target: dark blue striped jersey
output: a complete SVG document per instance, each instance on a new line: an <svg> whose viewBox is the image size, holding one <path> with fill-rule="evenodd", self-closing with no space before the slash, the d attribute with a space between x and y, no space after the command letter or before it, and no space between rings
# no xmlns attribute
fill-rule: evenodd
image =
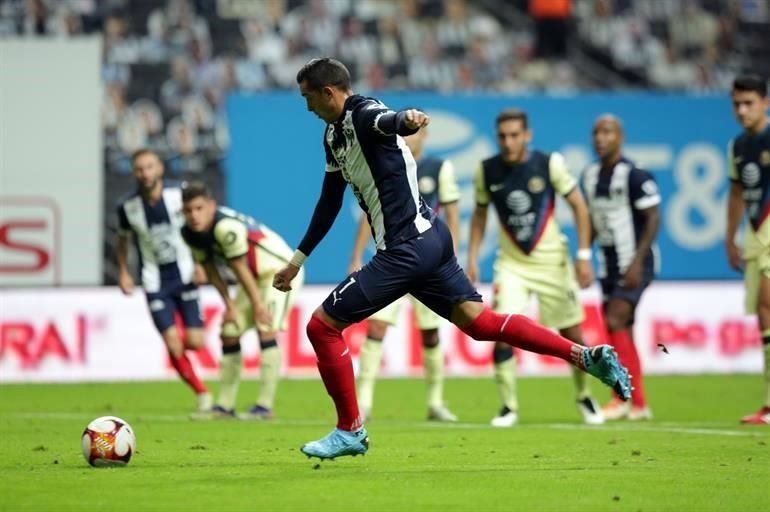
<svg viewBox="0 0 770 512"><path fill-rule="evenodd" d="M126 236L132 235L140 261L140 271L142 284L146 292L153 293L166 289L174 289L183 284L191 283L194 267L193 259L189 249L182 239L179 231L184 223L182 208L182 193L179 187L164 187L160 201L155 204L149 204L140 193L136 192L120 203L117 209L119 234Z"/></svg>
<svg viewBox="0 0 770 512"><path fill-rule="evenodd" d="M596 241L602 250L599 256L599 277L623 274L636 255L638 241L644 228L644 217L640 212L661 203L661 198L656 183L651 174L638 168L623 156L610 170L603 170L598 162L589 166L583 173L581 183L591 216ZM657 249L654 244L644 261L645 266L653 270L657 267L656 255Z"/></svg>
<svg viewBox="0 0 770 512"><path fill-rule="evenodd" d="M421 198L418 187L417 165L403 138L396 134L383 129L379 122L382 115L394 113L378 100L353 94L346 100L343 111L338 120L327 125L324 136L327 172L340 172L353 191L361 207L368 217L378 250L382 250L423 233L431 227L434 214Z"/></svg>

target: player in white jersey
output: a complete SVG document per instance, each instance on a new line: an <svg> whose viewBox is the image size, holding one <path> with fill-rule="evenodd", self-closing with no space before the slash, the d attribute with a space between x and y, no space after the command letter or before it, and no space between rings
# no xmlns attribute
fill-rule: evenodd
<svg viewBox="0 0 770 512"><path fill-rule="evenodd" d="M119 204L118 213L117 261L119 269L119 285L124 294L130 295L134 288L134 281L128 269L127 257L129 241L133 238L139 256L141 280L153 320L166 345L172 364L180 376L197 394L199 411L208 410L212 405L212 396L200 380L185 353L186 348L193 350L203 346L204 342L202 317L200 312L197 287L193 281L195 266L189 249L182 239L180 229L183 223L182 210L182 193L179 187L164 187L163 180L164 167L157 153L143 148L132 156L132 167L138 191ZM175 327L175 314L179 315L185 328L184 342Z"/></svg>
<svg viewBox="0 0 770 512"><path fill-rule="evenodd" d="M221 336L222 345L221 380L217 402L208 415L197 415L201 418L235 417L235 402L241 374L241 352L240 337L247 330L255 328L259 337L261 387L255 403L246 414L239 415L243 419L270 419L273 415L273 408L282 359L276 339L278 332L286 329L286 318L291 308L296 291L286 294L272 288L273 275L291 259L292 251L280 236L252 218L228 208L217 206L206 185L198 180L186 185L183 190L183 210L186 221L181 234L191 248L195 260L202 264L210 281L219 292L225 303ZM231 298L227 285L220 274L216 263L225 263L233 272L239 284L235 299ZM304 280L304 273L298 277L298 288Z"/></svg>
<svg viewBox="0 0 770 512"><path fill-rule="evenodd" d="M423 155L428 131L423 129L412 135L405 136L404 140L416 160L418 185L422 198L434 211L443 213L454 242L455 251L459 237L459 205L460 192L455 176L452 162ZM417 326L421 331L423 351L423 363L427 388L427 417L431 421L457 422L457 416L450 411L444 402L443 395L444 367L444 354L440 343L438 331L442 318L410 295ZM358 390L359 405L364 421L371 416L376 378L382 362L382 342L389 326L395 323L403 300L399 300L368 318L367 338L361 349L359 361ZM361 217L348 272L354 272L363 266L363 252L371 236L371 228L365 215Z"/></svg>

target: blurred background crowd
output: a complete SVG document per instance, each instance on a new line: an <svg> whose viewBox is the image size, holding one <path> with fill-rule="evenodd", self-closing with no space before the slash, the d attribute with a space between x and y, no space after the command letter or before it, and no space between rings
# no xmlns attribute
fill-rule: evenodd
<svg viewBox="0 0 770 512"><path fill-rule="evenodd" d="M770 62L759 57L770 53L770 6L763 0L401 0L165 0L0 0L0 36L67 37L100 32L104 40L103 78L105 85L103 116L106 170L126 175L131 169L127 158L136 148L149 146L164 155L171 174L217 171L228 143L223 101L230 90L253 91L294 88L295 71L308 59L321 54L335 55L350 67L358 91L382 89L496 91L513 92L542 91L561 93L577 90L633 88L699 91L725 91L735 73L745 68L768 72Z"/></svg>

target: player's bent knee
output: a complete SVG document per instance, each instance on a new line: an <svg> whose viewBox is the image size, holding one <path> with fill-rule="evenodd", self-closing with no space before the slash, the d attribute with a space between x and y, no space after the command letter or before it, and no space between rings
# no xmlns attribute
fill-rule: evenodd
<svg viewBox="0 0 770 512"><path fill-rule="evenodd" d="M485 307L480 313L475 316L471 322L463 326L457 325L463 332L475 340L480 341L494 341L499 340L500 334L507 324L519 315L500 315Z"/></svg>
<svg viewBox="0 0 770 512"><path fill-rule="evenodd" d="M238 345L240 341L240 337L225 336L221 336L220 339L223 347L228 347Z"/></svg>
<svg viewBox="0 0 770 512"><path fill-rule="evenodd" d="M186 331L186 348L193 349L198 349L204 347L204 330L199 328L188 328Z"/></svg>
<svg viewBox="0 0 770 512"><path fill-rule="evenodd" d="M314 318L319 320L325 324L333 327L340 331L344 330L349 324L336 319L332 317L324 310L323 306L318 306L314 312L311 318L311 323ZM307 327L310 328L310 322Z"/></svg>
<svg viewBox="0 0 770 512"><path fill-rule="evenodd" d="M170 355L174 357L178 357L182 355L184 348L182 343L178 335L176 328L173 326L168 328L162 332L162 338L165 344Z"/></svg>
<svg viewBox="0 0 770 512"><path fill-rule="evenodd" d="M485 307L483 303L469 300L455 304L451 312L450 321L455 325L462 330L469 326L485 311Z"/></svg>
<svg viewBox="0 0 770 512"><path fill-rule="evenodd" d="M620 316L614 315L608 315L605 319L606 327L609 332L614 332L623 330L628 327L628 321Z"/></svg>
<svg viewBox="0 0 770 512"><path fill-rule="evenodd" d="M306 327L306 333L311 342L321 337L330 332L341 333L341 329L339 329L325 318L317 314L313 314Z"/></svg>
<svg viewBox="0 0 770 512"><path fill-rule="evenodd" d="M271 331L259 330L257 332L259 340L274 340L277 336L277 331L269 330Z"/></svg>

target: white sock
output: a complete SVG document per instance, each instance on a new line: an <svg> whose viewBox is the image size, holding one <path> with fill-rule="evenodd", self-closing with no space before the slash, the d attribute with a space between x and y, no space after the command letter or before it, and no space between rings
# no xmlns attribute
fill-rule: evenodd
<svg viewBox="0 0 770 512"><path fill-rule="evenodd" d="M276 345L261 350L260 357L260 378L261 382L260 389L256 402L256 404L269 409L273 408L281 367L281 352L279 347Z"/></svg>
<svg viewBox="0 0 770 512"><path fill-rule="evenodd" d="M514 411L518 410L518 405L516 391L515 366L515 357L494 364L494 375L497 386L500 399L503 405Z"/></svg>
<svg viewBox="0 0 770 512"><path fill-rule="evenodd" d="M220 363L220 383L217 404L226 409L234 409L236 399L240 382L242 362L242 356L240 350L237 352L227 353L223 354Z"/></svg>
<svg viewBox="0 0 770 512"><path fill-rule="evenodd" d="M423 360L427 391L427 403L428 407L439 407L443 406L444 361L444 355L441 346L438 345L434 347L423 347Z"/></svg>
<svg viewBox="0 0 770 512"><path fill-rule="evenodd" d="M381 365L382 357L382 342L377 340L367 339L361 349L359 360L359 366L358 387L357 392L359 407L368 411L371 411L373 404L373 398L376 379Z"/></svg>

